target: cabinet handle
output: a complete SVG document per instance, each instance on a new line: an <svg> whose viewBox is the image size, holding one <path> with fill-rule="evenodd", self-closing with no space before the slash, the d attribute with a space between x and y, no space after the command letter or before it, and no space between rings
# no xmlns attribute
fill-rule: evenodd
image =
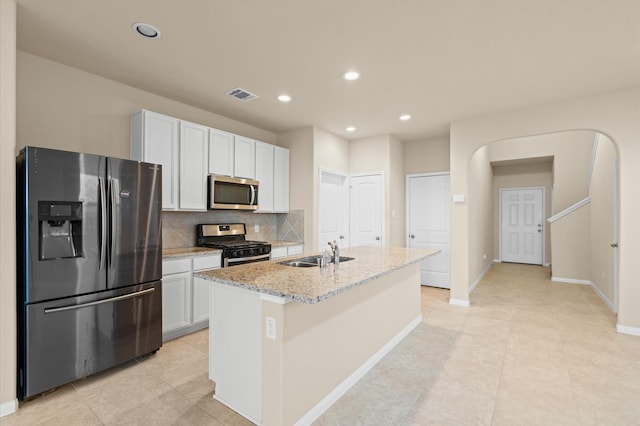
<svg viewBox="0 0 640 426"><path fill-rule="evenodd" d="M375 239L379 241L380 240L380 236L376 236L376 238Z"/></svg>
<svg viewBox="0 0 640 426"><path fill-rule="evenodd" d="M410 234L409 237L413 239L415 238L415 235L414 234Z"/></svg>

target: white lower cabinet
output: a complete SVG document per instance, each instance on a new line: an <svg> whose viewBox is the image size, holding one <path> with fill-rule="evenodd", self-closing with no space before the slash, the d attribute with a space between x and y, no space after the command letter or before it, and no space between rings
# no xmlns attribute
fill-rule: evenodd
<svg viewBox="0 0 640 426"><path fill-rule="evenodd" d="M210 292L211 282L193 277L193 273L204 270L220 268L220 254L169 259L163 261L163 300L162 313L163 341L168 340L208 327Z"/></svg>
<svg viewBox="0 0 640 426"><path fill-rule="evenodd" d="M192 274L191 271L163 276L162 292L163 296L162 326L163 334L172 332L189 326L191 322L190 304L191 294L191 278Z"/></svg>

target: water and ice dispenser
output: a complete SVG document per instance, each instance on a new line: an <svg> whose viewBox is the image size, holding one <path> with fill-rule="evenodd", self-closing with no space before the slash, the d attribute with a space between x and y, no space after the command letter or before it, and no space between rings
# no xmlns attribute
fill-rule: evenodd
<svg viewBox="0 0 640 426"><path fill-rule="evenodd" d="M39 256L40 260L80 257L83 255L82 248L82 202L38 201L38 208L39 232Z"/></svg>

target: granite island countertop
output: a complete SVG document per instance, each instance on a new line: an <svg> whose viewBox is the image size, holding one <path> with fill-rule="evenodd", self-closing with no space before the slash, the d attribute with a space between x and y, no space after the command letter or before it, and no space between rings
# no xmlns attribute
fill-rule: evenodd
<svg viewBox="0 0 640 426"><path fill-rule="evenodd" d="M181 248L166 248L162 250L162 258L165 259L178 258L182 257L197 256L212 254L219 254L223 251L219 249L215 249L204 247L183 247Z"/></svg>
<svg viewBox="0 0 640 426"><path fill-rule="evenodd" d="M296 300L304 303L313 304L337 295L349 289L386 275L411 264L419 262L426 258L439 252L438 250L432 250L397 247L355 247L339 251L341 256L354 257L352 261L340 262L337 270L332 263L326 270L316 267L294 267L280 264L283 260L309 256L298 255L286 258L194 273L195 277L278 297L288 300Z"/></svg>

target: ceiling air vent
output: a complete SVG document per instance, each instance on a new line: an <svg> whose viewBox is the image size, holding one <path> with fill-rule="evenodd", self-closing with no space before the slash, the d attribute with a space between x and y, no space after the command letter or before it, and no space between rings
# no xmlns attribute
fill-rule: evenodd
<svg viewBox="0 0 640 426"><path fill-rule="evenodd" d="M234 88L225 93L236 98L241 101L249 101L254 99L258 97L258 95L256 95L245 90L241 88Z"/></svg>

